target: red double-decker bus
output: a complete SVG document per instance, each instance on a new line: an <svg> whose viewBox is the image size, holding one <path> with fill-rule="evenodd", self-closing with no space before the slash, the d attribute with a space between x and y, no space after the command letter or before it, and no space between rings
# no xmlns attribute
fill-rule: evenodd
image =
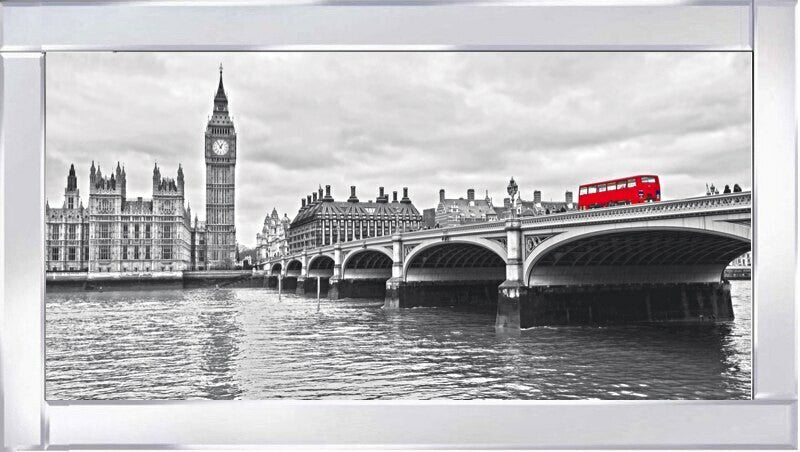
<svg viewBox="0 0 800 452"><path fill-rule="evenodd" d="M658 176L652 175L638 175L624 178L582 185L579 188L579 197L578 201L579 209L586 209L649 202L656 202L661 200L660 186Z"/></svg>

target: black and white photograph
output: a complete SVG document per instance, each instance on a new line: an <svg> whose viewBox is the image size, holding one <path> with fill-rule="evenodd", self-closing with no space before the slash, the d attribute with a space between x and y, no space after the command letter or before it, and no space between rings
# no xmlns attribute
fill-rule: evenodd
<svg viewBox="0 0 800 452"><path fill-rule="evenodd" d="M601 400L752 399L752 313L753 57L751 52L340 51L272 52L49 52L45 76L45 396L47 400L324 400Z"/></svg>

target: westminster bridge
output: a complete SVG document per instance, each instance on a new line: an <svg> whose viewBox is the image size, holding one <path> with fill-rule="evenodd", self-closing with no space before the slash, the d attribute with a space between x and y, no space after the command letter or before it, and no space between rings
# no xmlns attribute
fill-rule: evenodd
<svg viewBox="0 0 800 452"><path fill-rule="evenodd" d="M536 325L638 321L712 321L733 319L729 283L722 278L727 263L751 249L751 192L741 192L643 204L580 211L386 235L325 246L260 263L271 286L301 294L322 294L333 299L349 297L385 298L384 309L424 306L476 305L496 308L498 329L517 329Z"/></svg>

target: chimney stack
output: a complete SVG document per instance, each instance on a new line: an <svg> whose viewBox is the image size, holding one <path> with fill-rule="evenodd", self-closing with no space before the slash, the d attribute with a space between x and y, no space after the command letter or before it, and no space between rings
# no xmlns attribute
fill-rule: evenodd
<svg viewBox="0 0 800 452"><path fill-rule="evenodd" d="M317 194L315 191L312 195L313 202L316 203L317 201Z"/></svg>
<svg viewBox="0 0 800 452"><path fill-rule="evenodd" d="M319 201L322 201L323 199L323 190L321 186L319 186L318 189L318 197Z"/></svg>
<svg viewBox="0 0 800 452"><path fill-rule="evenodd" d="M573 203L573 195L572 191L566 191L565 195L565 199L566 203L570 204Z"/></svg>
<svg viewBox="0 0 800 452"><path fill-rule="evenodd" d="M306 206L306 200L305 198L301 198L301 210L305 208Z"/></svg>
<svg viewBox="0 0 800 452"><path fill-rule="evenodd" d="M535 190L533 195L534 197L534 203L541 203L541 191L537 190Z"/></svg>
<svg viewBox="0 0 800 452"><path fill-rule="evenodd" d="M393 198L392 202L394 203L398 202L397 196L398 192L397 191L393 191Z"/></svg>
<svg viewBox="0 0 800 452"><path fill-rule="evenodd" d="M468 201L474 201L475 197L475 190L471 188L467 190L467 197Z"/></svg>
<svg viewBox="0 0 800 452"><path fill-rule="evenodd" d="M331 195L331 192L330 185L326 185L325 190L325 196L324 200L327 201L333 201L333 199Z"/></svg>
<svg viewBox="0 0 800 452"><path fill-rule="evenodd" d="M445 191L444 189L440 189L439 192L439 201L440 203L444 203L445 201Z"/></svg>
<svg viewBox="0 0 800 452"><path fill-rule="evenodd" d="M403 197L401 201L403 203L404 203L408 204L412 202L408 196L408 187L403 187Z"/></svg>
<svg viewBox="0 0 800 452"><path fill-rule="evenodd" d="M310 207L311 205L311 201L312 203L311 199L312 199L311 195L307 195L306 205Z"/></svg>
<svg viewBox="0 0 800 452"><path fill-rule="evenodd" d="M351 186L351 194L347 201L348 202L356 203L359 202L358 198L356 196L356 186Z"/></svg>

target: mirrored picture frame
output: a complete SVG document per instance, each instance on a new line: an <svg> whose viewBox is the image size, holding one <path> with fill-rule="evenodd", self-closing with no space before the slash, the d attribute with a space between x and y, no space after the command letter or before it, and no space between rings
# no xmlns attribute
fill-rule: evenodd
<svg viewBox="0 0 800 452"><path fill-rule="evenodd" d="M0 53L2 68L2 109L0 113L1 243L2 325L0 395L3 445L11 450L55 448L85 449L148 448L340 447L613 449L632 448L797 448L797 195L795 2L778 0L678 1L645 0L557 2L422 1L326 2L157 2L123 1L34 3L11 1L0 6ZM47 402L44 390L44 255L45 75L48 52L107 51L284 51L288 50L547 51L753 51L754 101L752 238L753 248L753 400L740 401L123 401Z"/></svg>

